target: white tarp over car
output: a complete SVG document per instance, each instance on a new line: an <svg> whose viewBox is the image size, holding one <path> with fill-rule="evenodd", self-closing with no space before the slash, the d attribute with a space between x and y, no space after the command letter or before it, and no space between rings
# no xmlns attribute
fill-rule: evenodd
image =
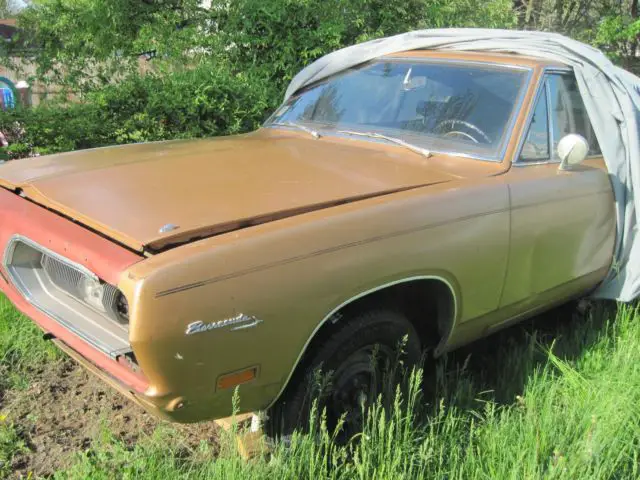
<svg viewBox="0 0 640 480"><path fill-rule="evenodd" d="M597 297L631 301L640 295L640 239L637 235L637 212L640 208L640 148L638 124L640 120L640 79L616 66L599 50L561 35L551 33L480 29L438 29L416 31L362 43L333 52L312 63L296 75L287 89L285 101L298 90L312 83L378 57L402 51L418 49L465 50L515 53L558 61L573 67L579 88L610 174L616 202L617 220L617 237L613 264L607 279L596 292Z"/></svg>

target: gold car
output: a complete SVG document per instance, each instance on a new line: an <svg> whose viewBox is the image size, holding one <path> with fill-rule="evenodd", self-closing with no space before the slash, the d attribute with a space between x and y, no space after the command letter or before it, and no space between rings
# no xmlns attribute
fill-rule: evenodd
<svg viewBox="0 0 640 480"><path fill-rule="evenodd" d="M152 413L183 423L230 415L234 388L239 387L241 411L270 409L282 432L293 429L308 413L310 397L306 377L319 366L333 375L324 401L331 419L379 392L380 370L406 335L406 363L416 362L425 349L436 356L564 301L587 294L603 280L612 262L615 233L614 202L609 178L571 69L564 65L517 55L416 51L384 56L309 86L293 95L257 132L234 137L118 146L16 161L0 166L0 247L4 253L0 287L20 310L33 319L60 347Z"/></svg>

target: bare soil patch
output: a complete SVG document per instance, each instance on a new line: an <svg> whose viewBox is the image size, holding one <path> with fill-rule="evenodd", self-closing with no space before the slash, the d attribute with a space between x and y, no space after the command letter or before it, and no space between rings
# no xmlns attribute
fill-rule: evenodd
<svg viewBox="0 0 640 480"><path fill-rule="evenodd" d="M0 392L0 409L6 417L6 421L13 423L28 448L27 452L17 455L13 462L13 471L16 478L32 476L48 476L69 465L75 453L88 449L104 427L108 427L114 436L129 446L133 446L141 436L150 435L158 425L164 422L148 414L138 406L80 367L70 359L58 362L47 364L30 376L30 383L27 389ZM218 428L213 422L200 424L175 426L187 446L196 447L202 439L216 445Z"/></svg>

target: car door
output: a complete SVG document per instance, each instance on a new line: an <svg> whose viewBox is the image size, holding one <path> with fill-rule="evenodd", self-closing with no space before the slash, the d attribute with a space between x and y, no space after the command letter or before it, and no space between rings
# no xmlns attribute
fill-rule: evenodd
<svg viewBox="0 0 640 480"><path fill-rule="evenodd" d="M564 299L594 286L606 274L611 262L615 231L614 205L611 185L599 147L581 98L574 75L571 71L549 70L542 77L535 102L530 115L528 129L517 158L505 178L510 191L511 224L509 262L500 306L521 305L523 311L547 302ZM568 133L578 133L586 138L590 147L587 159L580 165L569 170L560 170L557 146L561 138Z"/></svg>

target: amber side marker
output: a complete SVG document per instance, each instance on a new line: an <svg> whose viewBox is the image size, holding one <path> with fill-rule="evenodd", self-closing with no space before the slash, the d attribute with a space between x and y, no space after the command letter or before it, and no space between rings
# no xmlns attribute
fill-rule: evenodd
<svg viewBox="0 0 640 480"><path fill-rule="evenodd" d="M226 389L251 381L257 377L257 367L253 367L228 374L222 376L218 378L217 385L217 389Z"/></svg>

